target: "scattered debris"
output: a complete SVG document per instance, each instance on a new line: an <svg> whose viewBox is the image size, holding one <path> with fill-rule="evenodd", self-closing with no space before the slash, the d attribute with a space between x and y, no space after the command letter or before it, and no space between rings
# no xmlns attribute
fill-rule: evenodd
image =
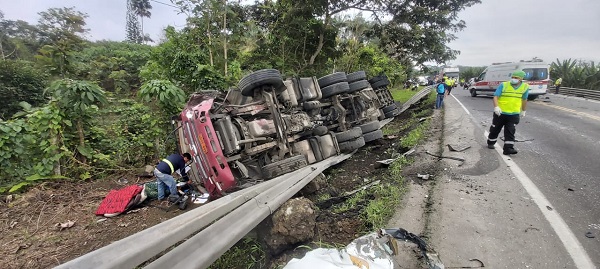
<svg viewBox="0 0 600 269"><path fill-rule="evenodd" d="M339 196L330 198L324 201L318 203L317 206L320 208L328 208L332 206L332 205L346 200L351 196L362 190L365 190L375 185L381 184L380 183L380 179L360 187L354 190L346 192Z"/></svg>
<svg viewBox="0 0 600 269"><path fill-rule="evenodd" d="M595 236L592 232L588 232L584 235L588 238L595 238Z"/></svg>
<svg viewBox="0 0 600 269"><path fill-rule="evenodd" d="M378 165L377 166L376 168L386 167L390 165L392 163L399 158L407 156L415 152L415 149L413 148L404 153L398 157L394 158L387 159L378 161L376 161Z"/></svg>
<svg viewBox="0 0 600 269"><path fill-rule="evenodd" d="M424 180L428 180L430 176L429 174L417 174L417 177L422 179Z"/></svg>
<svg viewBox="0 0 600 269"><path fill-rule="evenodd" d="M137 208L139 209L129 210L127 211L126 214L135 213L140 211L146 208Z"/></svg>
<svg viewBox="0 0 600 269"><path fill-rule="evenodd" d="M7 195L5 198L5 203L9 204L10 203L13 201L14 197L12 194L11 195Z"/></svg>
<svg viewBox="0 0 600 269"><path fill-rule="evenodd" d="M441 158L451 159L459 161L461 161L461 164L458 165L461 166L465 161L465 159L463 158L448 156L437 155L429 152L430 151L426 151L425 153L434 157Z"/></svg>
<svg viewBox="0 0 600 269"><path fill-rule="evenodd" d="M531 138L533 139L517 139L515 138L514 142L526 142L533 141L536 139ZM503 137L499 138L503 141L505 141L505 138Z"/></svg>
<svg viewBox="0 0 600 269"><path fill-rule="evenodd" d="M128 184L128 180L125 178L120 178L118 181L119 184Z"/></svg>
<svg viewBox="0 0 600 269"><path fill-rule="evenodd" d="M447 144L448 147L450 151L461 152L467 149L471 148L471 146L470 145L464 146L466 145L455 145Z"/></svg>
<svg viewBox="0 0 600 269"><path fill-rule="evenodd" d="M553 208L549 206L546 206L547 209L551 211L553 211Z"/></svg>
<svg viewBox="0 0 600 269"><path fill-rule="evenodd" d="M538 228L534 227L530 227L526 228L524 232L526 232L526 234L529 230L533 230L540 231Z"/></svg>
<svg viewBox="0 0 600 269"><path fill-rule="evenodd" d="M374 268L389 269L394 268L395 264L392 256L397 255L399 250L398 244L395 240L404 241L409 241L416 244L420 249L429 269L441 269L445 268L438 255L429 248L423 239L401 228L397 229L380 229L379 231L357 238L349 244L342 250L333 248L318 248L310 251L302 259L293 259L286 264L285 269L316 268L326 269L341 268Z"/></svg>
<svg viewBox="0 0 600 269"><path fill-rule="evenodd" d="M15 227L18 223L19 222L14 221L12 222L11 223L9 227L11 229Z"/></svg>
<svg viewBox="0 0 600 269"><path fill-rule="evenodd" d="M128 227L129 225L129 223L121 223L117 225L120 227Z"/></svg>
<svg viewBox="0 0 600 269"><path fill-rule="evenodd" d="M107 218L100 218L102 219L98 219L97 222L98 223L99 223L103 222L107 220Z"/></svg>
<svg viewBox="0 0 600 269"><path fill-rule="evenodd" d="M394 139L399 137L396 135L388 135L387 134L386 139Z"/></svg>
<svg viewBox="0 0 600 269"><path fill-rule="evenodd" d="M68 220L67 222L63 223L56 223L55 226L56 227L61 231L65 229L73 227L75 225L75 221Z"/></svg>
<svg viewBox="0 0 600 269"><path fill-rule="evenodd" d="M566 189L569 191L574 191L574 189L570 188Z"/></svg>

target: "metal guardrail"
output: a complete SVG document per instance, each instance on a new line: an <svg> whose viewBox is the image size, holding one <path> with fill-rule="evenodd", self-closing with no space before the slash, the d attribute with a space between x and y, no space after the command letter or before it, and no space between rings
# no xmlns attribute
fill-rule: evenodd
<svg viewBox="0 0 600 269"><path fill-rule="evenodd" d="M349 158L353 154L342 154L322 161L251 187L228 195L180 215L67 262L56 267L61 269L66 268L134 268L147 261L159 255L169 248L178 245L145 267L147 268L207 268L232 246L317 176L328 168ZM428 94L433 87L429 86L418 92L402 106L401 113ZM394 119L390 118L381 122L382 126Z"/></svg>
<svg viewBox="0 0 600 269"><path fill-rule="evenodd" d="M400 112L401 113L407 110L411 106L420 100L424 97L428 95L434 87L431 85L424 88L414 95L407 101L403 104Z"/></svg>
<svg viewBox="0 0 600 269"><path fill-rule="evenodd" d="M559 91L559 95L560 94L571 96L574 96L589 99L596 100L600 100L600 91L598 90L581 89L575 88L564 87L560 87ZM554 89L547 89L551 92L554 92Z"/></svg>

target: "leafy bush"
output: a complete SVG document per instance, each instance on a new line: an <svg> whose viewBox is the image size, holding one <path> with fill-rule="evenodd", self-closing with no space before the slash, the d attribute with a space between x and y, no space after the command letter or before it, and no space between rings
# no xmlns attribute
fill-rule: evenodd
<svg viewBox="0 0 600 269"><path fill-rule="evenodd" d="M0 60L0 96L3 96L0 100L0 118L7 119L17 112L21 110L19 103L23 101L36 106L42 104L47 100L44 98L43 91L47 82L47 73L34 67L33 63L25 61Z"/></svg>
<svg viewBox="0 0 600 269"><path fill-rule="evenodd" d="M57 106L51 104L44 107L32 109L26 109L25 116L4 122L0 122L0 167L0 185L9 185L23 180L27 177L34 175L43 176L47 176L51 175L56 171L60 171L60 161L68 152L62 142L63 124L72 125L70 121L66 119Z"/></svg>

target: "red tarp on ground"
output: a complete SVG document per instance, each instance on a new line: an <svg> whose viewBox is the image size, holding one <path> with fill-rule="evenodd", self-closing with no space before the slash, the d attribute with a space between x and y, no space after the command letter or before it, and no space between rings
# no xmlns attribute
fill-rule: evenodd
<svg viewBox="0 0 600 269"><path fill-rule="evenodd" d="M95 213L97 215L111 214L116 213L120 213L125 211L126 207L133 197L134 197L142 191L143 187L137 185L133 185L117 190L111 190L101 203Z"/></svg>

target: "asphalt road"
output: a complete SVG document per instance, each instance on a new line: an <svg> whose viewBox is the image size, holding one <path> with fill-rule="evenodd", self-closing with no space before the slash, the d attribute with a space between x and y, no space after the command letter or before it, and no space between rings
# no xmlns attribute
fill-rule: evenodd
<svg viewBox="0 0 600 269"><path fill-rule="evenodd" d="M517 127L517 139L516 148L520 151L514 160L523 171L539 189L559 213L588 254L596 266L600 266L600 102L552 94L548 94L528 103L527 115ZM452 92L453 96L459 100L473 116L482 129L489 130L493 111L492 98L484 96L471 97L467 91L457 87ZM503 135L501 131L499 142L501 146ZM589 238L585 233L590 233L596 238Z"/></svg>

